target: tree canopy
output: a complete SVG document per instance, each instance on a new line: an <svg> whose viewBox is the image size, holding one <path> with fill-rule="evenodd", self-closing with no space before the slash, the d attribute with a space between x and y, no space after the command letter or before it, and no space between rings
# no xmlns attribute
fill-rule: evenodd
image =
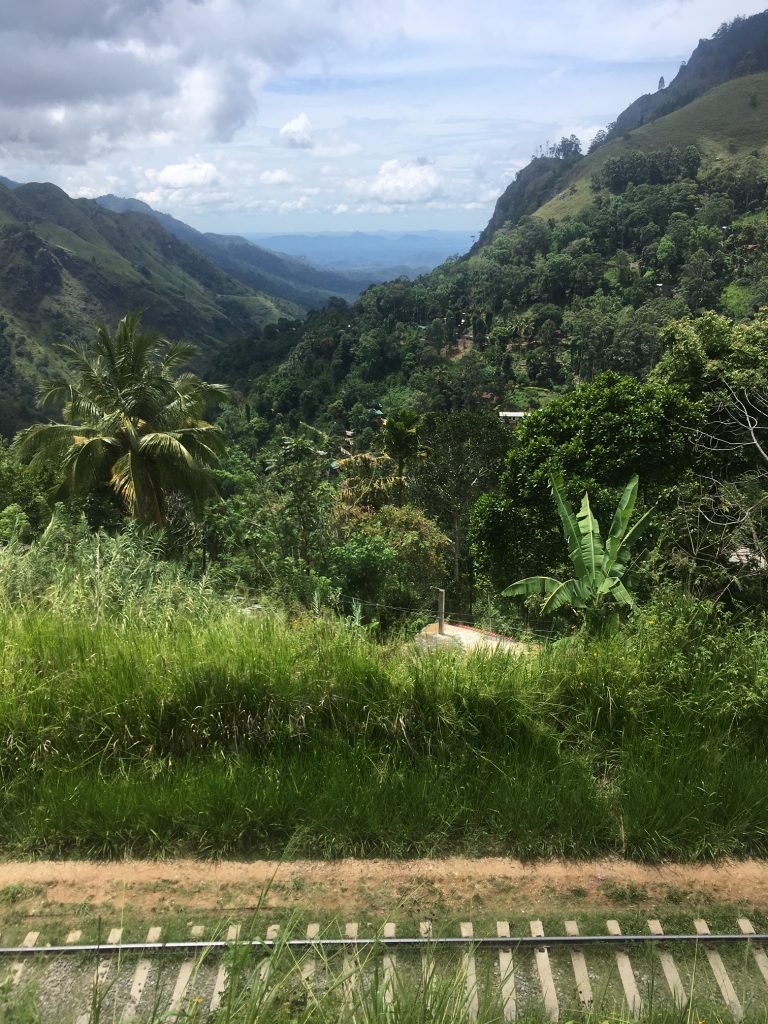
<svg viewBox="0 0 768 1024"><path fill-rule="evenodd" d="M196 349L188 344L168 342L155 333L141 330L141 315L133 312L121 320L114 335L102 324L98 325L91 346L62 346L61 351L72 376L47 382L40 391L43 406L63 407L63 422L32 425L17 437L18 452L35 460L60 464L59 495L64 496L87 492L106 484L133 517L143 523L161 525L167 520L169 498L177 493L194 504L217 493L210 470L217 464L225 442L221 430L202 419L206 407L227 397L227 388L206 383L191 372L177 372L196 355Z"/></svg>

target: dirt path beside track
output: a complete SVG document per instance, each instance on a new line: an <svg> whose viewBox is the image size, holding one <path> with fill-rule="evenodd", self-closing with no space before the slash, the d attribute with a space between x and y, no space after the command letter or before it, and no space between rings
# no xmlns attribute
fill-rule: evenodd
<svg viewBox="0 0 768 1024"><path fill-rule="evenodd" d="M651 866L616 860L522 862L506 858L393 861L375 860L218 862L184 860L108 862L62 861L0 862L0 901L26 914L67 912L76 907L120 909L128 907L139 913L193 909L219 911L252 908L262 903L264 907L285 909L308 907L331 914L385 914L397 907L410 914L479 913L504 905L526 915L546 906L585 904L602 905L666 901L744 903L768 912L768 861L727 861L714 865L670 864Z"/></svg>

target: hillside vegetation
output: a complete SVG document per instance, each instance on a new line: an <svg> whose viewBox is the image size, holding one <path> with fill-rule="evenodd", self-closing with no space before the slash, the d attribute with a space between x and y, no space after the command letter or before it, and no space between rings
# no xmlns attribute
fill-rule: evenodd
<svg viewBox="0 0 768 1024"><path fill-rule="evenodd" d="M577 163L575 167L558 178L558 194L537 206L536 215L545 218L562 219L576 214L591 202L592 196L590 185L592 176L600 172L608 160L636 151L662 151L669 146L682 147L692 145L700 150L708 165L729 164L735 160L758 156L763 161L768 151L766 120L768 114L768 72L734 80L718 86L681 109L626 134L615 137Z"/></svg>
<svg viewBox="0 0 768 1024"><path fill-rule="evenodd" d="M157 557L135 534L112 539L85 536L59 520L29 554L0 551L0 642L5 655L0 670L0 777L4 790L0 819L3 853L109 856L124 854L277 855L341 856L475 854L592 856L613 853L649 860L766 854L768 829L766 742L768 655L764 632L728 626L727 618L692 601L680 603L662 595L623 637L588 644L580 637L534 654L420 655L398 640L378 645L355 622L305 615L289 623L280 612L239 608Z"/></svg>
<svg viewBox="0 0 768 1024"><path fill-rule="evenodd" d="M289 301L305 308L316 308L332 297L354 299L372 279L363 275L352 275L316 267L304 260L267 250L239 236L200 232L169 215L157 211L141 201L108 195L95 199L99 205L119 213L142 213L155 219L173 235L185 242L234 278L275 298Z"/></svg>
<svg viewBox="0 0 768 1024"><path fill-rule="evenodd" d="M146 334L138 314L98 329L93 345L70 349L60 376L44 388L56 423L33 425L0 452L0 848L19 853L267 855L395 855L444 853L692 858L768 854L768 483L768 170L758 116L767 101L763 74L736 79L583 157L573 137L534 160L507 191L480 246L423 277L369 288L352 306L337 298L301 321L283 317L248 336L244 329L255 293L142 213L115 214L40 185L2 191L5 292L28 317L41 316L41 294L64 316L76 299L93 311L114 298L107 284L130 272L120 298L149 295L170 319L170 295L189 299L167 332L201 336L179 316L199 294L205 329L243 323L243 334L209 338L207 381L184 372L194 350ZM446 592L449 619L512 635L513 649L471 654L429 645L438 588ZM542 212L554 189L576 204L557 218ZM25 196L33 197L37 221L24 220ZM509 423L499 410L527 412ZM725 29L714 48L731 46Z"/></svg>
<svg viewBox="0 0 768 1024"><path fill-rule="evenodd" d="M768 71L768 11L748 17L736 17L729 22L723 23L711 39L701 39L688 61L682 64L677 75L666 87L640 97L621 113L609 128L612 135L620 135L686 106L705 93L722 83Z"/></svg>
<svg viewBox="0 0 768 1024"><path fill-rule="evenodd" d="M557 153L535 157L500 198L488 226L466 258L448 262L413 283L398 281L370 289L351 309L332 307L312 315L277 354L291 357L272 377L267 366L227 353L227 373L252 379L255 408L270 421L280 417L360 430L366 409L379 408L388 415L408 406L420 412L497 407L534 409L551 397L606 370L647 374L662 353L664 325L684 315L713 309L739 318L751 316L768 298L766 253L768 198L767 149L768 73L746 75L719 85L683 107L581 155L577 140L564 140ZM724 46L731 36L727 32L714 42Z"/></svg>
<svg viewBox="0 0 768 1024"><path fill-rule="evenodd" d="M28 184L10 190L0 184L0 357L12 374L0 385L0 430L9 435L34 416L33 385L58 367L53 342L79 341L90 333L94 320L114 321L128 308L143 308L147 324L172 337L194 339L208 353L235 339L251 336L260 325L301 313L301 306L262 293L229 275L150 218L139 214L116 215L87 200L73 200L54 185Z"/></svg>

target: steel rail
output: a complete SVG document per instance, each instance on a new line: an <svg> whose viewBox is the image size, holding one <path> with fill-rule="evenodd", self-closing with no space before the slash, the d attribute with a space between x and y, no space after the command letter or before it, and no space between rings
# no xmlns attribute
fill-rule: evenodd
<svg viewBox="0 0 768 1024"><path fill-rule="evenodd" d="M469 947L475 949L514 949L528 947L539 949L558 946L575 947L592 945L691 944L709 945L743 943L768 943L768 933L739 933L735 934L696 934L570 935L501 937L497 936L449 937L386 937L269 939L239 940L205 940L166 942L143 942L112 944L57 945L0 947L0 957L29 957L96 953L103 957L132 953L162 953L166 952L201 953L210 950L248 949L266 954L277 948L297 950L395 948Z"/></svg>

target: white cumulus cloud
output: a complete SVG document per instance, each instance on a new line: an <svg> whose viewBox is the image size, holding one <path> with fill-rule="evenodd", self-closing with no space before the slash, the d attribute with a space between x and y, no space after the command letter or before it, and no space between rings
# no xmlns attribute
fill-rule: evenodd
<svg viewBox="0 0 768 1024"><path fill-rule="evenodd" d="M439 175L433 166L422 161L403 163L398 159L390 159L383 163L375 177L351 179L346 183L348 190L353 194L377 200L384 205L393 205L428 202L436 198L441 192L442 183Z"/></svg>
<svg viewBox="0 0 768 1024"><path fill-rule="evenodd" d="M306 209L309 204L309 199L305 195L295 200L288 201L281 203L279 209L283 213L300 211Z"/></svg>
<svg viewBox="0 0 768 1024"><path fill-rule="evenodd" d="M290 172L283 168L278 168L271 170L266 170L261 174L259 179L262 184L273 186L276 185L285 185L295 183L295 178Z"/></svg>
<svg viewBox="0 0 768 1024"><path fill-rule="evenodd" d="M181 163L167 165L159 170L149 169L145 172L146 176L153 185L172 190L209 186L216 184L218 180L218 173L214 164L194 158Z"/></svg>
<svg viewBox="0 0 768 1024"><path fill-rule="evenodd" d="M281 141L290 148L303 149L313 149L315 144L312 125L308 116L302 112L298 116L284 124L279 133Z"/></svg>

